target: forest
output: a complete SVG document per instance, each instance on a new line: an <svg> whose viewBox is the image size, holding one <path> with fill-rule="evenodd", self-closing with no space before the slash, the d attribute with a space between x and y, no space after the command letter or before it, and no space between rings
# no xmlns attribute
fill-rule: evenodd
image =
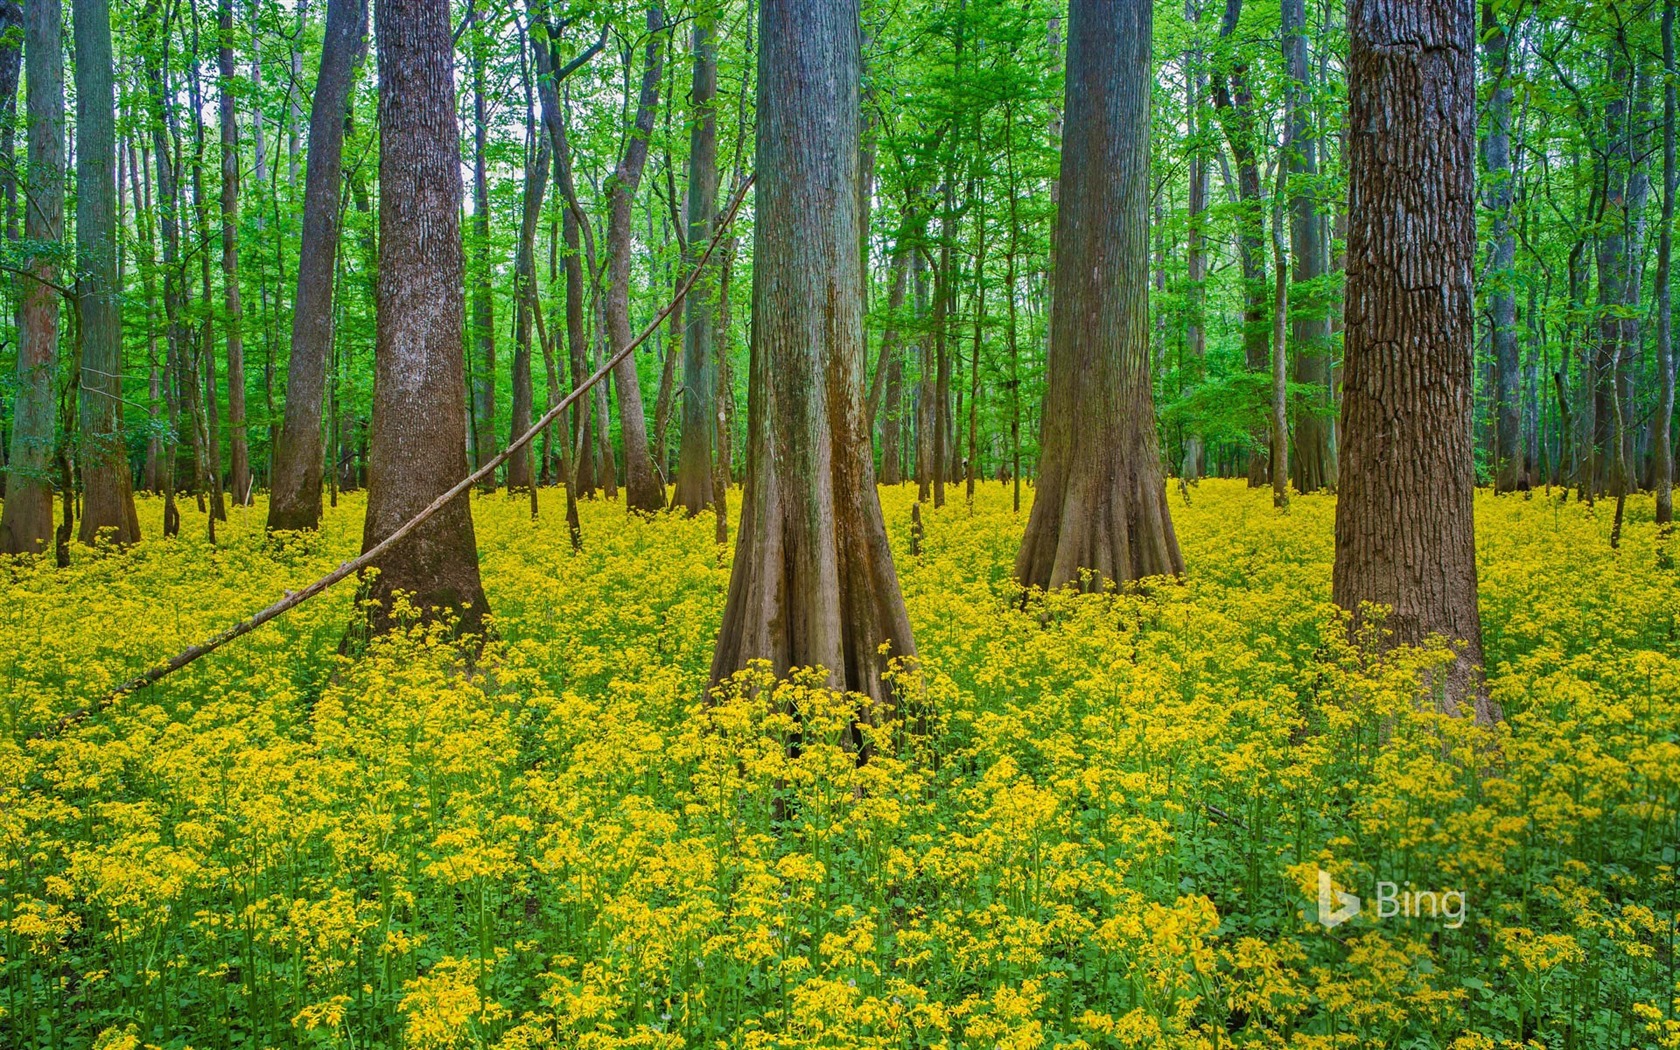
<svg viewBox="0 0 1680 1050"><path fill-rule="evenodd" d="M1122 1047L1503 1050L1680 1047L1680 596L1671 261L1677 187L1675 0L0 0L0 1047L88 1050Z"/></svg>

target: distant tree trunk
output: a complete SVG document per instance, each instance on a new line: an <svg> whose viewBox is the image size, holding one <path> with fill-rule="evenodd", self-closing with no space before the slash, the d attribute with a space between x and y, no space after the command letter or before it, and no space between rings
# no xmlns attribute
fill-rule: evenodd
<svg viewBox="0 0 1680 1050"><path fill-rule="evenodd" d="M125 545L141 538L121 424L123 356L117 250L118 233L114 86L108 0L76 0L73 7L78 109L77 134L77 247L82 272L77 281L82 345L81 408L81 470L84 489L79 539L90 546L101 536Z"/></svg>
<svg viewBox="0 0 1680 1050"><path fill-rule="evenodd" d="M908 241L910 224L907 220L901 227L891 262L891 284L887 303L888 319L882 335L880 350L867 404L868 420L873 434L883 398L887 401L887 415L882 427L881 481L885 484L898 484L900 479L898 430L902 385L902 353L900 345L899 318L904 307L908 286L909 256L913 250Z"/></svg>
<svg viewBox="0 0 1680 1050"><path fill-rule="evenodd" d="M381 258L378 289L373 422L369 451L369 491L363 550L372 548L466 475L463 352L463 254L459 231L461 191L450 14L448 0L376 0L379 85L379 207ZM390 601L396 591L407 592L422 611L452 610L463 630L477 630L489 610L481 588L470 502L464 493L382 557L367 590L380 604L373 627L390 626Z"/></svg>
<svg viewBox="0 0 1680 1050"><path fill-rule="evenodd" d="M1199 51L1186 50L1185 55L1188 134L1190 144L1187 231L1187 294L1186 347L1189 359L1187 366L1191 381L1200 383L1205 369L1206 343L1204 316L1208 262L1205 240L1205 214L1207 209L1208 165L1203 139L1201 108L1205 83ZM1193 432L1185 436L1181 475L1185 481L1195 482L1202 476L1205 441L1200 433ZM1201 13L1198 0L1187 0L1186 19L1198 23ZM1013 274L1014 258L1012 253L1010 263Z"/></svg>
<svg viewBox="0 0 1680 1050"><path fill-rule="evenodd" d="M44 553L53 530L53 471L57 446L55 389L58 367L59 271L53 250L30 250L18 280L20 300L17 382L6 499L0 511L0 553ZM24 238L29 245L56 244L63 238L64 116L62 40L62 5L56 0L26 0L23 12L28 153L27 186L24 211Z"/></svg>
<svg viewBox="0 0 1680 1050"><path fill-rule="evenodd" d="M691 516L713 504L713 441L717 412L714 330L716 311L710 273L698 280L684 303L686 323L684 348L682 421L675 501ZM713 15L704 11L697 17L693 37L694 64L690 97L691 117L687 202L689 266L693 264L712 236L717 194L717 48Z"/></svg>
<svg viewBox="0 0 1680 1050"><path fill-rule="evenodd" d="M242 314L238 272L239 178L239 138L236 101L234 95L235 73L232 0L219 0L219 43L218 52L221 177L222 263L228 379L228 397L231 455L229 480L234 501L242 505L250 503L252 480L249 458Z"/></svg>
<svg viewBox="0 0 1680 1050"><path fill-rule="evenodd" d="M474 266L472 271L471 320L475 366L473 372L473 446L476 466L485 463L499 451L496 438L495 411L496 360L494 306L491 282L490 207L487 172L488 113L485 92L485 47L481 38L482 30L475 24L467 30L473 35L469 46L473 99L473 196L472 239ZM482 491L495 491L496 483L494 476L486 478L479 486ZM469 20L476 22L482 15L470 7Z"/></svg>
<svg viewBox="0 0 1680 1050"><path fill-rule="evenodd" d="M1472 379L1469 349L1473 338L1475 226L1475 14L1472 0L1353 0L1349 8L1349 155L1350 197L1342 454L1332 599L1353 616L1356 631L1365 621L1368 602L1391 608L1384 623L1394 644L1417 645L1436 632L1463 645L1444 685L1445 707L1455 713L1460 703L1473 704L1479 720L1496 719L1497 711L1481 686L1482 651L1473 538Z"/></svg>
<svg viewBox="0 0 1680 1050"><path fill-rule="evenodd" d="M7 247L15 250L20 236L17 174L19 165L16 154L17 98L22 61L23 11L17 0L0 0L0 206L4 207L4 234ZM6 496L7 464L10 442L5 427L5 395L0 392L0 500ZM4 285L10 288L16 305L18 288L16 280L7 280Z"/></svg>
<svg viewBox="0 0 1680 1050"><path fill-rule="evenodd" d="M1244 363L1250 372L1263 373L1270 369L1267 292L1265 274L1265 234L1259 158L1259 138L1247 64L1239 57L1230 58L1227 68L1213 77L1212 88L1219 119L1238 167L1238 208L1237 243L1244 293L1243 322ZM1243 0L1226 0L1220 35L1235 56L1239 49L1233 38L1240 18ZM1268 482L1267 459L1261 455L1250 457L1249 485L1258 486Z"/></svg>
<svg viewBox="0 0 1680 1050"><path fill-rule="evenodd" d="M882 677L889 659L914 656L915 648L888 545L876 487L863 400L863 336L856 182L859 72L857 0L781 0L763 7L758 57L757 210L754 259L754 312L748 465L736 556L710 679L716 683L756 659L768 659L778 674L794 667L823 667L833 688L864 693L885 705L891 694Z"/></svg>
<svg viewBox="0 0 1680 1050"><path fill-rule="evenodd" d="M1619 384L1623 381L1621 362L1628 349L1630 323L1619 311L1626 298L1628 261L1628 192L1633 170L1632 144L1626 127L1631 90L1621 90L1623 83L1631 89L1632 74L1624 58L1614 53L1607 68L1612 89L1605 106L1605 148L1598 150L1599 180L1602 187L1596 253L1598 276L1599 337L1592 360L1594 489L1601 494L1613 485L1619 490L1624 481L1619 475L1620 429L1617 424Z"/></svg>
<svg viewBox="0 0 1680 1050"><path fill-rule="evenodd" d="M1028 587L1091 586L1184 571L1167 504L1149 375L1149 192L1152 5L1149 0L1074 0L1070 8L1060 204L1055 235L1059 260L1054 275L1038 489L1015 566L1016 579Z"/></svg>
<svg viewBox="0 0 1680 1050"><path fill-rule="evenodd" d="M293 315L283 426L273 453L268 528L278 530L315 529L320 522L323 454L321 428L327 361L333 339L333 291L338 257L343 136L355 64L367 31L366 0L328 0L322 57L311 106L303 220Z"/></svg>
<svg viewBox="0 0 1680 1050"><path fill-rule="evenodd" d="M526 173L519 245L515 275L516 295L515 355L513 362L510 443L531 428L534 401L532 366L532 330L540 310L536 286L535 239L548 179L551 145L545 137L536 151L535 162ZM532 444L526 444L507 461L506 483L510 492L529 489L535 485Z"/></svg>
<svg viewBox="0 0 1680 1050"><path fill-rule="evenodd" d="M1512 194L1512 167L1510 147L1510 127L1513 92L1509 78L1509 39L1492 4L1483 0L1481 35L1486 75L1494 85L1488 108L1487 132L1483 142L1483 165L1488 177L1485 206L1493 218L1487 271L1491 286L1488 298L1495 392L1494 482L1497 493L1515 491L1527 476L1521 444L1520 364L1515 323L1516 301L1512 286L1516 239L1510 217Z"/></svg>
<svg viewBox="0 0 1680 1050"><path fill-rule="evenodd" d="M210 541L215 542L215 522L226 520L221 448L221 435L216 358L213 334L214 310L211 283L211 254L208 248L210 210L206 191L205 164L206 139L204 122L200 117L204 109L201 80L201 59L199 27L195 8L190 23L191 60L188 65L188 101L193 120L192 192L197 231L194 241L201 246L194 251L199 263L202 320L195 341L202 391L200 402L202 413L198 414L200 441L204 453L201 473L210 502L207 528Z"/></svg>
<svg viewBox="0 0 1680 1050"><path fill-rule="evenodd" d="M610 354L632 341L629 317L629 290L634 239L632 227L634 199L645 165L659 96L664 50L658 35L665 25L659 2L650 3L647 14L648 35L637 111L622 157L609 183L607 331ZM620 404L620 424L624 455L626 503L629 510L650 513L662 509L666 501L663 485L653 470L635 357L630 354L613 369Z"/></svg>
<svg viewBox="0 0 1680 1050"><path fill-rule="evenodd" d="M1330 486L1330 408L1333 404L1330 385L1330 315L1321 286L1327 270L1328 240L1325 229L1325 214L1315 189L1318 171L1318 144L1311 119L1304 0L1283 0L1284 47L1288 70L1291 114L1286 168L1293 188L1290 198L1290 298L1294 300L1289 332L1295 355L1293 378L1297 383L1314 388L1317 395L1314 410L1298 413L1292 427L1291 475L1297 491L1307 494Z"/></svg>
<svg viewBox="0 0 1680 1050"><path fill-rule="evenodd" d="M934 411L936 366L933 348L924 326L927 315L927 270L926 253L918 246L912 259L912 277L918 332L916 353L919 375L913 396L915 449L914 454L915 475L918 487L917 502L927 502L932 496L932 474L934 469L933 436L937 418Z"/></svg>
<svg viewBox="0 0 1680 1050"><path fill-rule="evenodd" d="M1672 425L1675 403L1675 366L1672 344L1671 259L1677 177L1676 164L1676 80L1678 74L1674 41L1675 0L1665 0L1662 19L1662 40L1665 77L1663 119L1663 190L1655 282L1657 299L1657 347L1659 375L1659 396L1652 436L1653 452L1653 485L1656 491L1656 522L1663 526L1672 522L1674 471Z"/></svg>

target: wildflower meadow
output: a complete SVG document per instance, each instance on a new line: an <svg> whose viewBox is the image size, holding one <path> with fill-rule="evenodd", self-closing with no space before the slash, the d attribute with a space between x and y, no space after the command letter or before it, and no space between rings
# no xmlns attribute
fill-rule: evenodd
<svg viewBox="0 0 1680 1050"><path fill-rule="evenodd" d="M1171 497L1188 573L1106 593L1021 598L1009 570L1022 529L1005 486L982 484L974 503L923 509L919 553L911 553L912 488L884 487L882 506L921 658L893 671L894 720L804 674L780 681L751 669L709 698L704 685L731 564L709 515L629 520L613 502L583 502L584 550L572 554L562 513L493 494L472 504L493 625L481 647L418 624L361 646L345 640L356 596L352 583L61 732L55 722L118 682L355 554L364 500L346 494L317 534L265 536L263 505L233 509L216 547L185 535L120 552L79 550L66 571L24 560L0 569L0 1045L78 1048L995 1047L1677 1047L1675 926L1680 767L1680 571L1645 498L1633 498L1616 548L1609 504L1478 493L1476 528L1489 688L1507 717L1490 727L1441 714L1427 687L1451 648L1387 649L1346 632L1329 598L1333 496L1298 496L1286 516L1241 481L1207 480ZM1321 882L1362 899L1358 915L1326 927L1316 900ZM144 498L140 513L151 536L161 503Z"/></svg>

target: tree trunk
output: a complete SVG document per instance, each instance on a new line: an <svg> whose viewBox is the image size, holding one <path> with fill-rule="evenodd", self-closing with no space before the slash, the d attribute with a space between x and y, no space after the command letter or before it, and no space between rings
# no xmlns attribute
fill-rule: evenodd
<svg viewBox="0 0 1680 1050"><path fill-rule="evenodd" d="M540 309L536 285L535 258L535 238L548 179L551 144L545 137L537 149L535 163L526 174L515 280L516 290L515 356L513 362L510 443L531 428L534 401L532 366L532 330ZM506 465L506 483L510 492L531 489L535 484L532 444L528 443L515 452Z"/></svg>
<svg viewBox="0 0 1680 1050"><path fill-rule="evenodd" d="M1238 197L1237 245L1244 293L1243 322L1244 363L1250 372L1263 373L1269 370L1268 292L1265 271L1265 234L1256 120L1246 61L1233 54L1226 70L1213 78L1212 87L1219 119L1237 165ZM1242 0L1227 0L1219 36L1234 53L1239 47L1233 39L1240 18ZM1267 458L1258 455L1250 457L1249 484L1257 486L1268 482Z"/></svg>
<svg viewBox="0 0 1680 1050"><path fill-rule="evenodd" d="M1152 6L1148 0L1073 0L1070 10L1060 204L1055 235L1058 255L1051 309L1051 338L1041 430L1041 460L1037 492L1014 570L1023 586L1053 588L1069 584L1092 588L1154 575L1181 573L1184 567L1167 505L1159 455L1149 374L1149 193Z"/></svg>
<svg viewBox="0 0 1680 1050"><path fill-rule="evenodd" d="M57 427L55 389L58 367L59 271L53 250L29 252L19 278L19 342L14 417L9 459L7 497L0 511L0 553L44 553L53 530L53 482ZM26 108L28 125L28 163L24 213L24 238L29 245L55 244L63 238L64 113L62 38L62 5L56 0L25 0L24 14Z"/></svg>
<svg viewBox="0 0 1680 1050"><path fill-rule="evenodd" d="M1666 71L1663 116L1663 190L1656 276L1659 395L1652 436L1653 454L1653 486L1656 491L1656 523L1667 526L1673 519L1674 464L1672 430L1675 401L1675 367L1672 345L1671 260L1676 190L1677 186L1675 126L1677 73L1674 34L1675 0L1665 0L1662 19L1663 62Z"/></svg>
<svg viewBox="0 0 1680 1050"><path fill-rule="evenodd" d="M459 227L461 188L450 17L448 0L376 0L379 85L379 207L381 258L378 289L373 422L369 451L370 481L363 550L372 548L466 475L462 326L464 262ZM367 590L380 604L372 625L377 629L391 625L393 594L406 591L419 610L455 612L462 630L476 631L489 610L481 589L470 501L463 493L382 557Z"/></svg>
<svg viewBox="0 0 1680 1050"><path fill-rule="evenodd" d="M665 26L659 2L650 3L647 15L648 34L638 105L624 154L610 180L608 236L608 291L606 307L609 353L614 353L633 339L629 318L629 290L634 240L632 225L634 199L645 165L658 101L664 50L658 34ZM620 407L620 424L624 455L626 503L629 510L651 513L662 509L665 503L663 484L653 470L635 357L632 353L613 369Z"/></svg>
<svg viewBox="0 0 1680 1050"><path fill-rule="evenodd" d="M1288 131L1287 170L1293 189L1289 199L1291 288L1287 294L1293 302L1289 333L1295 359L1293 377L1298 384L1315 388L1317 404L1294 419L1290 458L1291 474L1296 490L1305 494L1330 487L1330 411L1333 406L1330 383L1331 340L1329 315L1322 287L1327 265L1328 240L1325 229L1325 214L1317 199L1318 149L1309 106L1308 60L1304 0L1283 0L1285 58L1288 66L1291 117Z"/></svg>
<svg viewBox="0 0 1680 1050"><path fill-rule="evenodd" d="M235 77L232 0L219 0L219 46L218 51L221 175L222 264L228 381L228 398L231 456L229 482L235 504L249 504L253 488L249 459L242 312L238 272L239 181L239 135L234 91Z"/></svg>
<svg viewBox="0 0 1680 1050"><path fill-rule="evenodd" d="M1513 92L1509 78L1509 38L1492 5L1483 0L1481 36L1487 76L1494 84L1489 103L1487 133L1483 142L1483 163L1487 181L1485 206L1493 218L1487 270L1490 283L1488 302L1495 392L1494 483L1496 492L1512 492L1525 482L1527 470L1521 446L1520 365L1515 319L1516 301L1512 287L1515 252L1515 237L1510 215L1512 198L1512 164L1510 146L1510 127Z"/></svg>
<svg viewBox="0 0 1680 1050"><path fill-rule="evenodd" d="M328 0L322 57L311 105L303 222L292 323L290 360L287 376L283 427L273 452L268 528L278 530L315 529L320 522L323 454L321 428L327 361L333 339L333 295L338 256L343 135L356 59L367 31L366 0Z"/></svg>
<svg viewBox="0 0 1680 1050"><path fill-rule="evenodd" d="M1186 50L1185 55L1188 132L1190 144L1187 231L1187 260L1186 347L1189 358L1187 369L1189 382L1200 383L1205 372L1206 344L1204 313L1208 260L1205 242L1205 214L1207 209L1208 169L1206 151L1202 137L1201 99L1205 83L1199 51ZM1184 452L1181 464L1181 478L1190 482L1198 481L1203 474L1204 438L1200 433L1189 433L1184 440ZM1201 12L1198 0L1187 0L1186 21L1199 22ZM1014 260L1012 240L1010 267L1013 275ZM1011 339L1015 338L1012 326Z"/></svg>
<svg viewBox="0 0 1680 1050"><path fill-rule="evenodd" d="M1356 632L1366 622L1369 602L1390 607L1384 625L1393 644L1417 645L1436 633L1462 644L1441 694L1450 713L1469 702L1483 721L1499 717L1481 685L1482 650L1473 531L1472 377L1475 229L1475 15L1471 0L1353 0L1349 9L1349 158L1350 192L1342 455L1332 599L1351 614Z"/></svg>
<svg viewBox="0 0 1680 1050"><path fill-rule="evenodd" d="M757 207L754 260L754 313L748 463L738 543L711 679L716 684L755 659L768 659L778 675L796 667L823 667L831 686L890 702L886 661L916 654L878 503L863 397L863 337L856 182L858 130L858 0L782 0L764 7L758 60Z"/></svg>
<svg viewBox="0 0 1680 1050"><path fill-rule="evenodd" d="M714 330L716 310L709 273L696 282L684 305L686 324L684 348L682 421L675 501L691 516L713 504L713 442L717 412ZM687 202L689 266L712 238L718 179L716 156L717 126L716 116L717 54L713 16L703 11L697 18L693 38L694 62L690 99L691 117Z"/></svg>
<svg viewBox="0 0 1680 1050"><path fill-rule="evenodd" d="M469 8L470 55L473 102L473 193L472 240L474 263L472 271L471 324L475 367L473 373L473 447L477 466L489 461L499 451L496 437L495 414L496 359L494 305L491 283L490 208L487 172L488 113L485 92L485 47L477 21L482 15ZM492 475L479 484L482 491L494 491L497 483Z"/></svg>

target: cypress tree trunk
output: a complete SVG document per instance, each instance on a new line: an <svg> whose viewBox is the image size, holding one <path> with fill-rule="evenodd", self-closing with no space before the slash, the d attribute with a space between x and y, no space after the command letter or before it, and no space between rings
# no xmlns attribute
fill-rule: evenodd
<svg viewBox="0 0 1680 1050"><path fill-rule="evenodd" d="M379 209L381 257L378 288L373 421L369 450L370 481L363 551L383 540L466 474L462 325L464 264L459 228L461 189L450 15L448 0L376 0L380 97ZM373 627L390 626L390 600L399 589L429 615L444 609L459 614L461 629L476 630L489 610L481 589L470 501L464 493L382 557L368 593L381 603Z"/></svg>
<svg viewBox="0 0 1680 1050"><path fill-rule="evenodd" d="M1675 131L1676 111L1676 60L1674 34L1675 1L1665 0L1662 19L1662 41L1664 66L1667 73L1664 91L1663 126L1663 190L1655 282L1658 307L1657 351L1659 372L1659 395L1652 436L1653 452L1653 485L1656 491L1656 522L1665 526L1672 522L1674 470L1672 428L1675 400L1675 367L1672 344L1671 257L1677 176Z"/></svg>
<svg viewBox="0 0 1680 1050"><path fill-rule="evenodd" d="M236 102L233 92L235 77L232 0L220 0L218 57L221 182L222 265L228 381L228 402L231 451L229 482L234 503L242 505L250 502L252 483L248 444L242 308L239 284L238 253L239 197L239 137Z"/></svg>
<svg viewBox="0 0 1680 1050"><path fill-rule="evenodd" d="M634 238L632 227L634 199L647 159L663 66L663 47L657 33L665 26L659 3L650 4L647 15L648 36L637 110L623 156L610 180L608 232L608 290L605 313L609 355L628 344L633 337L629 319L629 289ZM615 367L613 376L618 392L624 459L626 502L628 510L652 513L665 507L664 487L653 469L635 356L630 354Z"/></svg>
<svg viewBox="0 0 1680 1050"><path fill-rule="evenodd" d="M716 310L709 273L698 280L684 303L686 322L683 367L683 400L676 500L690 516L713 504L713 442L717 411L714 333ZM692 107L687 202L689 266L712 237L718 179L716 153L717 48L712 14L702 12L697 18L693 38L694 64L690 101Z"/></svg>
<svg viewBox="0 0 1680 1050"><path fill-rule="evenodd" d="M877 497L870 437L863 404L863 335L856 180L858 156L858 0L779 0L763 7L758 58L757 216L754 259L754 312L748 464L732 579L710 677L715 683L756 659L768 659L779 674L795 667L825 667L831 685L886 701L885 660L915 653Z"/></svg>
<svg viewBox="0 0 1680 1050"><path fill-rule="evenodd" d="M343 133L356 60L367 30L366 0L328 0L322 59L311 105L303 222L292 325L290 362L287 377L283 427L273 453L268 529L314 529L320 524L323 451L321 429L327 362L333 338L333 287L338 255Z"/></svg>
<svg viewBox="0 0 1680 1050"><path fill-rule="evenodd" d="M1293 381L1317 389L1316 410L1298 413L1294 422L1289 460L1296 490L1307 494L1330 486L1330 456L1330 320L1322 291L1317 286L1327 271L1327 242L1324 213L1315 197L1319 150L1308 108L1308 61L1304 0L1283 0L1284 46L1288 69L1291 114L1287 168L1292 191L1289 198L1290 278L1294 316L1290 320L1289 336L1294 348Z"/></svg>
<svg viewBox="0 0 1680 1050"><path fill-rule="evenodd" d="M1485 204L1493 219L1487 271L1492 285L1488 299L1495 387L1494 480L1496 492L1510 492L1526 484L1527 469L1521 445L1520 364L1515 323L1516 300L1512 288L1516 233L1510 219L1512 195L1512 166L1510 148L1510 127L1513 92L1508 78L1509 40L1491 4L1483 3L1482 36L1487 76L1495 82L1488 109L1488 130L1483 142L1483 163L1488 182Z"/></svg>
<svg viewBox="0 0 1680 1050"><path fill-rule="evenodd" d="M515 354L513 362L510 443L531 428L534 397L532 371L532 331L540 306L537 294L535 268L535 238L548 177L551 146L545 137L537 150L535 163L526 174L515 282L516 309ZM531 489L535 484L533 469L533 443L528 443L514 453L507 463L506 483L510 491Z"/></svg>
<svg viewBox="0 0 1680 1050"><path fill-rule="evenodd" d="M1149 162L1152 8L1149 0L1074 0L1070 8L1061 184L1046 390L1041 425L1041 460L1037 493L1015 567L1016 578L1027 587L1091 586L1184 571L1166 500L1149 375Z"/></svg>
<svg viewBox="0 0 1680 1050"><path fill-rule="evenodd" d="M1342 458L1332 599L1362 625L1370 602L1392 608L1385 622L1395 644L1418 644L1436 632L1464 645L1443 686L1447 710L1473 703L1478 719L1495 719L1498 713L1480 685L1482 653L1473 534L1473 466L1471 438L1475 228L1475 18L1472 0L1353 0L1349 8L1349 158L1350 192Z"/></svg>
<svg viewBox="0 0 1680 1050"><path fill-rule="evenodd" d="M79 539L89 545L101 536L118 543L135 543L140 537L127 452L122 436L121 383L123 364L119 277L117 263L117 209L115 104L108 0L76 0L73 8L78 104L77 141L77 241L82 270L78 283L82 346L81 406L83 501Z"/></svg>
<svg viewBox="0 0 1680 1050"><path fill-rule="evenodd" d="M53 530L53 489L51 477L56 447L55 382L58 368L59 270L51 251L30 254L17 281L20 295L16 393L6 501L0 511L0 553L43 553ZM24 237L30 244L56 243L63 238L64 118L62 39L62 5L56 0L27 0L23 9L28 133L28 169L24 213Z"/></svg>
<svg viewBox="0 0 1680 1050"><path fill-rule="evenodd" d="M491 286L490 209L487 175L487 109L484 73L484 46L477 25L469 27L473 100L474 151L473 156L474 187L472 227L474 262L471 306L475 369L473 375L473 445L476 466L486 462L498 452L495 423L495 396L496 362L494 304ZM479 486L482 491L495 491L496 484L494 476L485 479ZM481 15L474 13L469 18L475 22Z"/></svg>

